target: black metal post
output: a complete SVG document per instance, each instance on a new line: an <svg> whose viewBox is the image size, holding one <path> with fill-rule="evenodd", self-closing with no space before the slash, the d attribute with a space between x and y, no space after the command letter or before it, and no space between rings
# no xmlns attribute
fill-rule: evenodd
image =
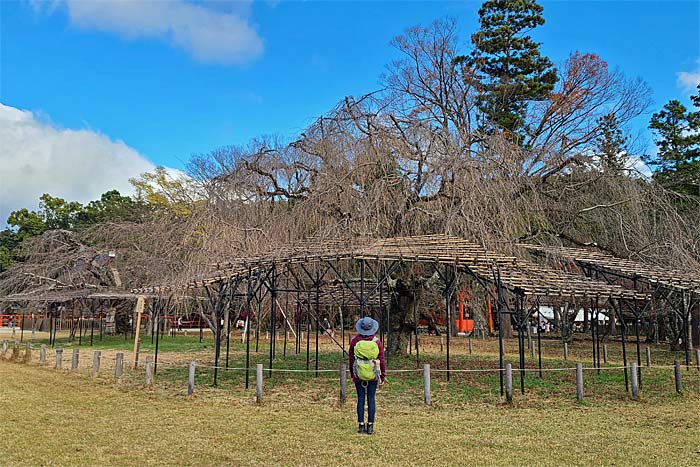
<svg viewBox="0 0 700 467"><path fill-rule="evenodd" d="M315 376L318 377L319 361L319 329L320 301L320 279L318 271L316 274L315 289L316 287L315 302L315 363Z"/></svg>
<svg viewBox="0 0 700 467"><path fill-rule="evenodd" d="M504 329L503 322L503 304L502 287L500 281L500 275L498 272L496 281L497 293L497 312L499 328L499 368L500 390L501 397L504 395L504 357L503 334Z"/></svg>
<svg viewBox="0 0 700 467"><path fill-rule="evenodd" d="M290 325L289 320L290 313L289 312L289 293L288 290L285 294L285 322L283 327L284 329L284 336L283 353L283 357L286 357L287 337L288 331L287 327ZM289 284L287 280L287 287L289 290Z"/></svg>
<svg viewBox="0 0 700 467"><path fill-rule="evenodd" d="M447 380L450 381L450 347L451 327L450 304L451 306L452 291L455 280L455 275L453 271L452 277L448 275L448 266L445 266L445 281L446 281L445 298L446 331L446 370Z"/></svg>
<svg viewBox="0 0 700 467"><path fill-rule="evenodd" d="M92 306L91 307L91 329L90 342L90 346L93 346L94 331L95 311L95 305L94 298L90 300Z"/></svg>
<svg viewBox="0 0 700 467"><path fill-rule="evenodd" d="M416 363L418 366L420 362L419 351L419 327L417 309L417 303L416 286L415 275L413 275L412 278L413 307L414 333L415 343L416 359Z"/></svg>
<svg viewBox="0 0 700 467"><path fill-rule="evenodd" d="M79 315L78 327L79 339L79 346L83 345L82 344L82 315L83 313L82 306Z"/></svg>
<svg viewBox="0 0 700 467"><path fill-rule="evenodd" d="M683 326L683 336L686 368L689 372L690 368L690 342L691 337L688 332L690 309L686 292L682 290L682 294Z"/></svg>
<svg viewBox="0 0 700 467"><path fill-rule="evenodd" d="M262 321L261 316L261 311L262 291L262 287L260 287L256 301L257 310L256 317L256 341L255 352L258 353L259 351L259 338L261 322Z"/></svg>
<svg viewBox="0 0 700 467"><path fill-rule="evenodd" d="M595 324L593 321L594 319L597 320L594 313L594 299L591 299L590 314L589 313L590 319L590 324L592 344L592 353L593 367L597 366L596 365L596 351L595 328Z"/></svg>
<svg viewBox="0 0 700 467"><path fill-rule="evenodd" d="M155 310L154 326L156 334L155 339L154 367L153 372L155 376L157 370L158 356L159 346L160 324L161 326L160 317L160 313L161 309L160 307Z"/></svg>
<svg viewBox="0 0 700 467"><path fill-rule="evenodd" d="M525 349L524 349L526 340L525 333L525 327L527 324L524 300L524 296L520 294L519 295L516 300L517 305L519 309L518 312L519 320L519 346L520 368L520 378L521 394L525 394L525 385L524 381L525 373Z"/></svg>
<svg viewBox="0 0 700 467"><path fill-rule="evenodd" d="M231 303L233 303L233 297L229 303L228 309L229 309L228 317L228 321L225 328L227 332L226 337L226 347L225 368L227 369L229 368L230 354L230 346L231 324Z"/></svg>
<svg viewBox="0 0 700 467"><path fill-rule="evenodd" d="M537 331L538 354L538 364L539 376L541 380L543 378L542 363L541 340L541 315L539 299L536 301L537 306L538 318L537 327L538 333Z"/></svg>
<svg viewBox="0 0 700 467"><path fill-rule="evenodd" d="M597 360L595 365L597 369L597 374L600 374L601 360L601 356L600 341L601 343L600 334L600 329L599 318L600 310L598 304L596 304L596 320L595 325L596 333L595 337L597 350Z"/></svg>
<svg viewBox="0 0 700 467"><path fill-rule="evenodd" d="M272 377L272 370L274 354L275 335L276 299L277 295L276 284L276 267L273 261L271 275L269 280L270 288L271 303L270 314L271 312L270 321L270 331L269 354L269 363L268 378Z"/></svg>
<svg viewBox="0 0 700 467"><path fill-rule="evenodd" d="M627 366L626 340L626 325L624 319L624 313L621 304L618 300L618 309L621 322L621 335L623 358L624 374L626 391L630 392L629 391L628 369Z"/></svg>
<svg viewBox="0 0 700 467"><path fill-rule="evenodd" d="M341 321L341 335L343 346L343 350L345 354L345 336L344 313L344 308L346 307L345 296L345 290L341 288L341 304L339 308Z"/></svg>
<svg viewBox="0 0 700 467"><path fill-rule="evenodd" d="M104 302L101 298L98 302L99 303L99 307L100 329L100 337L99 335L100 343L103 339L104 327ZM116 333L116 322L115 324L115 335Z"/></svg>
<svg viewBox="0 0 700 467"><path fill-rule="evenodd" d="M295 310L295 323L296 327L295 346L295 353L298 355L301 351L301 308L300 295L297 291Z"/></svg>
<svg viewBox="0 0 700 467"><path fill-rule="evenodd" d="M250 357L250 343L251 311L252 311L251 302L253 294L252 289L251 272L249 268L248 272L247 281L246 308L246 322L245 326L246 340L246 351L245 364L246 368L245 375L245 389L248 389L249 385Z"/></svg>
<svg viewBox="0 0 700 467"><path fill-rule="evenodd" d="M363 319L365 316L365 298L364 294L365 282L365 262L363 258L360 262L360 314Z"/></svg>
<svg viewBox="0 0 700 467"><path fill-rule="evenodd" d="M49 320L49 343L53 349L53 335L54 319L55 319L53 311L50 311Z"/></svg>
<svg viewBox="0 0 700 467"><path fill-rule="evenodd" d="M308 292L306 312L306 323L307 327L306 346L306 369L308 372L310 365L310 344L311 320L310 316L311 298L311 292L309 288Z"/></svg>

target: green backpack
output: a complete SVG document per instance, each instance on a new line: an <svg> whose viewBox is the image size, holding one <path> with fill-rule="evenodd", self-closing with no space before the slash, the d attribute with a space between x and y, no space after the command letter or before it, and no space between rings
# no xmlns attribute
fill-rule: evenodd
<svg viewBox="0 0 700 467"><path fill-rule="evenodd" d="M362 381L373 381L379 378L380 372L379 365L375 364L375 362L379 355L379 349L376 336L371 340L361 340L356 343L354 347L354 354L353 373Z"/></svg>

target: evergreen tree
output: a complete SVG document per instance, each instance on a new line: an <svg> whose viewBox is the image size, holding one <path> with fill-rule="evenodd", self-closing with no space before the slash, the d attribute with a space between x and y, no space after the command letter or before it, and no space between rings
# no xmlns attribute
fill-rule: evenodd
<svg viewBox="0 0 700 467"><path fill-rule="evenodd" d="M597 153L602 170L608 172L621 172L626 168L628 160L627 153L627 139L624 135L615 114L611 113L599 119L598 124L601 132L596 141Z"/></svg>
<svg viewBox="0 0 700 467"><path fill-rule="evenodd" d="M700 196L700 111L690 111L677 100L672 100L666 104L660 112L653 114L649 127L655 132L659 139L655 141L658 148L658 154L654 157L647 159L648 164L656 168L654 178L667 187L679 192L693 195ZM700 86L698 86L698 95L692 97L695 108L700 107Z"/></svg>
<svg viewBox="0 0 700 467"><path fill-rule="evenodd" d="M544 24L543 9L535 0L486 0L479 11L480 21L480 30L471 36L474 49L469 58L463 57L457 60L468 60L472 68L483 75L482 83L484 91L481 97L480 107L489 120L502 128L515 133L522 129L528 101L544 100L552 91L557 80L556 70L550 60L540 54L540 43L535 42L529 35L530 31Z"/></svg>

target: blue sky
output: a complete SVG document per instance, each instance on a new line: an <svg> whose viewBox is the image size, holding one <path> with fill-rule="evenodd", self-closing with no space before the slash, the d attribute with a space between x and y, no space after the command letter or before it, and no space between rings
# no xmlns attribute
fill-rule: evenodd
<svg viewBox="0 0 700 467"><path fill-rule="evenodd" d="M477 11L481 2L186 2L182 0L168 2L92 4L63 0L56 2L0 1L0 100L15 121L34 124L37 136L47 132L62 141L67 137L95 137L127 166L133 162L136 170L153 163L181 169L192 153L204 153L226 144L243 144L261 133L292 137L345 96L377 90L381 73L396 54L389 41L410 26L450 15L458 19L465 52L469 36L478 26ZM700 79L700 2L646 1L542 1L547 24L534 32L543 52L559 64L573 51L594 52L630 76L644 78L654 91L653 112L670 99L687 100L691 83ZM81 166L85 160L64 159L49 142L57 165ZM0 217L17 202L0 202ZM22 139L14 137L2 144L21 144ZM644 129L649 115L636 123ZM76 191L63 196L90 196Z"/></svg>

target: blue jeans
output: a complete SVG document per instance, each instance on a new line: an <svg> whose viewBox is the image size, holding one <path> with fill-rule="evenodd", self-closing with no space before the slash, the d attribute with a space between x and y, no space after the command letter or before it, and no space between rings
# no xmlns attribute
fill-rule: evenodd
<svg viewBox="0 0 700 467"><path fill-rule="evenodd" d="M357 411L358 423L364 423L364 412L365 398L367 399L368 417L368 423L374 423L375 413L375 398L378 382L377 380L369 382L355 382L358 397L357 404Z"/></svg>

